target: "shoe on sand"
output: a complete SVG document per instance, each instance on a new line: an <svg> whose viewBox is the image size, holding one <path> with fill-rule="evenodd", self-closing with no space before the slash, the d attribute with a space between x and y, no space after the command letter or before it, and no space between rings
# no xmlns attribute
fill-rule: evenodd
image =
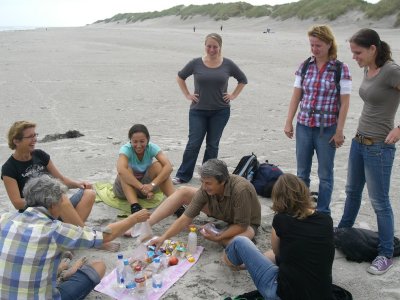
<svg viewBox="0 0 400 300"><path fill-rule="evenodd" d="M370 266L367 270L370 274L377 275L381 275L387 272L393 265L393 260L392 258L388 258L384 256L377 256L374 260Z"/></svg>

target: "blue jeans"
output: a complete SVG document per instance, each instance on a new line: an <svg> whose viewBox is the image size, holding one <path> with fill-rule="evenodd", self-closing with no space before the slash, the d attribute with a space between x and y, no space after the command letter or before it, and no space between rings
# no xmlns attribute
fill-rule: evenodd
<svg viewBox="0 0 400 300"><path fill-rule="evenodd" d="M203 163L210 159L218 157L219 144L221 136L230 116L230 107L219 110L199 110L191 109L189 112L189 131L188 142L185 149L182 162L177 172L176 177L180 178L182 181L187 182L191 180L201 146L205 136L206 136L206 147L203 159Z"/></svg>
<svg viewBox="0 0 400 300"><path fill-rule="evenodd" d="M78 205L82 198L84 191L84 189L80 189L70 197L70 202L72 203L73 207L76 207Z"/></svg>
<svg viewBox="0 0 400 300"><path fill-rule="evenodd" d="M315 151L317 155L318 165L319 189L318 194L317 211L330 214L329 204L330 205L334 182L334 161L336 149L329 141L334 135L336 131L336 125L324 128L322 135L319 127L309 127L297 123L296 130L296 148L297 170L297 176L303 180L309 188L310 186L310 176L313 156Z"/></svg>
<svg viewBox="0 0 400 300"><path fill-rule="evenodd" d="M93 290L100 281L99 275L90 265L85 265L78 269L76 273L72 275L72 277L66 281L62 283L57 287L61 296L61 300L74 300L85 299L88 294Z"/></svg>
<svg viewBox="0 0 400 300"><path fill-rule="evenodd" d="M281 299L276 295L277 287L277 277L279 268L273 263L263 254L260 251L248 237L236 236L232 241L225 249L226 254L230 262L235 265L238 266L244 263L257 289L265 299L270 300Z"/></svg>
<svg viewBox="0 0 400 300"><path fill-rule="evenodd" d="M344 212L338 227L352 227L358 214L360 208L363 190L366 182L370 200L377 217L379 240L378 253L383 256L392 257L394 248L393 242L394 234L394 218L389 196L391 173L396 149L394 145L390 145L383 143L376 143L369 146L361 144L353 139L350 151L348 163L348 171L346 189L346 199Z"/></svg>

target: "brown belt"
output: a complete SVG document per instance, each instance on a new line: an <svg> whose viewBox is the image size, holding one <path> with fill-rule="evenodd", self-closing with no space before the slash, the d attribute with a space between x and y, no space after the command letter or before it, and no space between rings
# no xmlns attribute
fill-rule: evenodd
<svg viewBox="0 0 400 300"><path fill-rule="evenodd" d="M372 145L374 144L374 140L370 137L367 137L359 133L356 133L355 137L354 138L358 143L366 145Z"/></svg>

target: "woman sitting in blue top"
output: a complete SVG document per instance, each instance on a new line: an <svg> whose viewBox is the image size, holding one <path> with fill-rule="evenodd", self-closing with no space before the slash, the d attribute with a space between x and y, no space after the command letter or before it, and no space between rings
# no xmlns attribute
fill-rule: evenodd
<svg viewBox="0 0 400 300"><path fill-rule="evenodd" d="M114 194L119 198L126 199L131 205L131 214L141 210L142 208L138 201L138 197L150 199L154 196L154 192L159 188L167 196L171 195L175 190L170 177L172 170L172 165L166 156L161 150L159 146L150 142L150 137L147 127L141 124L135 124L130 129L128 135L130 141L121 147L119 151L119 157L117 163L117 170L118 174L113 187ZM154 157L157 161L153 162Z"/></svg>

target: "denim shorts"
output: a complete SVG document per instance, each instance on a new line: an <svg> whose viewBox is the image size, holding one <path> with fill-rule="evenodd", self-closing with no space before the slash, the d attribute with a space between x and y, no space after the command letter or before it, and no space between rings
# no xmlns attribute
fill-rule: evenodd
<svg viewBox="0 0 400 300"><path fill-rule="evenodd" d="M72 203L73 207L76 207L78 205L82 198L84 191L84 189L79 189L77 192L70 197L70 202Z"/></svg>
<svg viewBox="0 0 400 300"><path fill-rule="evenodd" d="M94 288L100 281L100 278L98 274L92 267L88 265L84 265L79 269L77 271L70 279L62 283L57 287L60 293L62 300L75 300L84 299Z"/></svg>

